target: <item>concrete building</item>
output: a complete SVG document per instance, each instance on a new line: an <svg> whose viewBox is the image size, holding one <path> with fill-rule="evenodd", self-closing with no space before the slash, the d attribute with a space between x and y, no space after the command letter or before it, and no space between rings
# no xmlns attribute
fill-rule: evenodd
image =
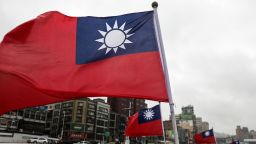
<svg viewBox="0 0 256 144"><path fill-rule="evenodd" d="M202 131L210 130L209 129L209 123L205 121L203 121L202 124Z"/></svg>
<svg viewBox="0 0 256 144"><path fill-rule="evenodd" d="M236 138L241 141L245 139L250 139L250 134L248 128L246 127L237 126L236 131Z"/></svg>
<svg viewBox="0 0 256 144"><path fill-rule="evenodd" d="M34 107L32 108L27 108L22 110L12 111L5 114L0 117L0 130L4 131L17 132L21 132L35 134L43 134L47 133L45 131L46 122L47 108L45 107Z"/></svg>
<svg viewBox="0 0 256 144"><path fill-rule="evenodd" d="M109 127L110 136L112 140L117 139L121 140L119 141L124 141L125 139L124 134L125 128L127 121L127 117L124 115L113 112L110 112Z"/></svg>
<svg viewBox="0 0 256 144"><path fill-rule="evenodd" d="M202 118L200 117L196 117L196 121L197 133L202 132L203 131L202 126Z"/></svg>
<svg viewBox="0 0 256 144"><path fill-rule="evenodd" d="M256 139L256 131L255 130L251 130L250 133L250 135L252 139Z"/></svg>
<svg viewBox="0 0 256 144"><path fill-rule="evenodd" d="M109 128L108 130L109 124L110 109L110 105L106 103L105 102L104 100L100 99L95 99L93 100L96 104L96 117L95 122L96 120L95 127L95 139L98 140L103 140L105 139L104 135L105 137L106 135L106 140L109 136Z"/></svg>
<svg viewBox="0 0 256 144"><path fill-rule="evenodd" d="M48 120L49 122L52 121L50 133L51 136L61 138L62 136L64 141L78 141L86 139L87 140L102 140L105 133L108 131L109 123L110 106L101 99L96 99L92 100L88 98L82 98L84 99L74 100L54 104L53 109L48 112L52 114L52 120ZM63 126L64 123L64 128Z"/></svg>
<svg viewBox="0 0 256 144"><path fill-rule="evenodd" d="M111 108L111 111L116 112L116 113L124 115L128 117L129 115L129 108L131 105L130 114L130 115L134 114L134 113L139 111L140 109L147 108L147 104L146 104L144 99L135 99L119 98L108 98L108 100L107 100Z"/></svg>

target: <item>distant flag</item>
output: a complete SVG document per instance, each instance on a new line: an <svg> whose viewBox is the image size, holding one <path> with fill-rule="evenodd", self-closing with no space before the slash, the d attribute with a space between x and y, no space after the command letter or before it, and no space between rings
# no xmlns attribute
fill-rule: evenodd
<svg viewBox="0 0 256 144"><path fill-rule="evenodd" d="M216 142L216 140L214 134L213 129L211 129L206 131L205 131L194 135L194 139L196 143L197 144L215 144Z"/></svg>
<svg viewBox="0 0 256 144"><path fill-rule="evenodd" d="M150 11L107 17L71 17L55 11L51 11L40 15L36 18L22 24L6 34L0 45L0 115L9 111L35 106L44 105L57 102L86 97L94 97L98 96L117 97L146 99L160 101L168 101L165 79L161 62L158 45L157 45L154 21L154 12Z"/></svg>
<svg viewBox="0 0 256 144"><path fill-rule="evenodd" d="M158 105L151 108L145 109L143 109L136 113L132 116L129 117L128 124L125 131L125 135L128 136L132 137L145 136L161 136L163 135L163 131L161 118L160 105Z"/></svg>

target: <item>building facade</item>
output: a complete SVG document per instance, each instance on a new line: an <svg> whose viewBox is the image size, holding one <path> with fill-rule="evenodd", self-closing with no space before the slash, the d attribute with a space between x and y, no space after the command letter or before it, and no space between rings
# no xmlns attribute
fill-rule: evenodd
<svg viewBox="0 0 256 144"><path fill-rule="evenodd" d="M46 127L46 123L47 109L44 107L34 107L32 108L27 108L22 110L12 111L5 114L0 117L0 130L4 131L15 132L22 132L30 134L37 134L41 135L46 134L45 127Z"/></svg>
<svg viewBox="0 0 256 144"><path fill-rule="evenodd" d="M133 114L137 112L142 109L147 108L147 104L146 104L144 99L135 99L119 98L108 98L108 100L107 101L111 108L111 111L116 112L116 113L124 115L128 117L128 116Z"/></svg>

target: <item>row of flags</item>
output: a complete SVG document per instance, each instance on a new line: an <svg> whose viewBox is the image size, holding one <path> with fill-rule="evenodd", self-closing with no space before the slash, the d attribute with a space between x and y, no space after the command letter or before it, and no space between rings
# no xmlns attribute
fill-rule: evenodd
<svg viewBox="0 0 256 144"><path fill-rule="evenodd" d="M133 115L129 117L128 124L125 131L125 135L128 136L132 137L149 136L163 136L163 129L161 117L160 105L156 105L156 106L147 109L143 109ZM214 135L213 129L209 129L211 130L204 131L200 133L195 134L194 136L194 140L196 144L214 144L216 143L216 139Z"/></svg>
<svg viewBox="0 0 256 144"><path fill-rule="evenodd" d="M168 102L167 86L165 81L166 77L163 71L160 53L157 38L158 38L154 16L154 11L149 11L106 17L70 17L56 11L51 11L40 15L37 17L18 26L6 34L0 45L0 115L12 110L16 110L28 107L37 106L86 97L95 97L102 96L122 98L135 98L153 100L163 102ZM160 107L159 105L152 108L142 110L130 117L125 133L128 136L134 137L139 136L158 136L163 135ZM213 129L205 132L195 135L195 141L199 143L204 142L210 142L215 143Z"/></svg>

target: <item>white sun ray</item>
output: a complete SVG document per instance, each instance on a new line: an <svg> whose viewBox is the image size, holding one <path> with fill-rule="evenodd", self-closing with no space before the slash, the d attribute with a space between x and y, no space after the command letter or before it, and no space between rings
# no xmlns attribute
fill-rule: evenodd
<svg viewBox="0 0 256 144"><path fill-rule="evenodd" d="M120 48L125 49L126 49L124 45L125 44L123 44L119 46Z"/></svg>
<svg viewBox="0 0 256 144"><path fill-rule="evenodd" d="M112 29L108 24L107 22L106 24L107 32L111 30Z"/></svg>
<svg viewBox="0 0 256 144"><path fill-rule="evenodd" d="M117 20L116 20L114 25L113 28L113 29L117 29L118 27Z"/></svg>
<svg viewBox="0 0 256 144"><path fill-rule="evenodd" d="M132 34L129 34L125 36L128 38L134 34L133 32Z"/></svg>
<svg viewBox="0 0 256 144"><path fill-rule="evenodd" d="M123 31L125 26L126 22L124 23L123 24L119 29Z"/></svg>
<svg viewBox="0 0 256 144"><path fill-rule="evenodd" d="M102 36L103 37L95 40L96 41L103 44L97 49L99 50L106 49L105 54L107 54L112 50L115 52L113 53L117 53L119 48L126 50L125 44L130 44L133 42L127 39L133 35L135 34L133 33L128 34L130 32L132 28L126 29L125 30L126 22L124 22L119 28L118 23L118 22L116 19L112 27L108 25L110 24L106 23L106 31L98 30L98 31Z"/></svg>
<svg viewBox="0 0 256 144"><path fill-rule="evenodd" d="M107 49L105 54L109 53L108 52L112 50L112 48L107 48Z"/></svg>
<svg viewBox="0 0 256 144"><path fill-rule="evenodd" d="M101 33L100 34L104 37L106 34L106 32L99 30L97 31Z"/></svg>
<svg viewBox="0 0 256 144"><path fill-rule="evenodd" d="M104 44L99 48L97 49L100 50L106 48L106 45Z"/></svg>
<svg viewBox="0 0 256 144"><path fill-rule="evenodd" d="M128 33L132 28L129 29L124 31L127 35Z"/></svg>
<svg viewBox="0 0 256 144"><path fill-rule="evenodd" d="M133 43L129 40L127 39L123 42L126 43Z"/></svg>
<svg viewBox="0 0 256 144"><path fill-rule="evenodd" d="M94 40L101 43L104 43L104 38L99 38L101 39Z"/></svg>
<svg viewBox="0 0 256 144"><path fill-rule="evenodd" d="M114 48L113 49L115 53L116 53L118 49L118 47Z"/></svg>

